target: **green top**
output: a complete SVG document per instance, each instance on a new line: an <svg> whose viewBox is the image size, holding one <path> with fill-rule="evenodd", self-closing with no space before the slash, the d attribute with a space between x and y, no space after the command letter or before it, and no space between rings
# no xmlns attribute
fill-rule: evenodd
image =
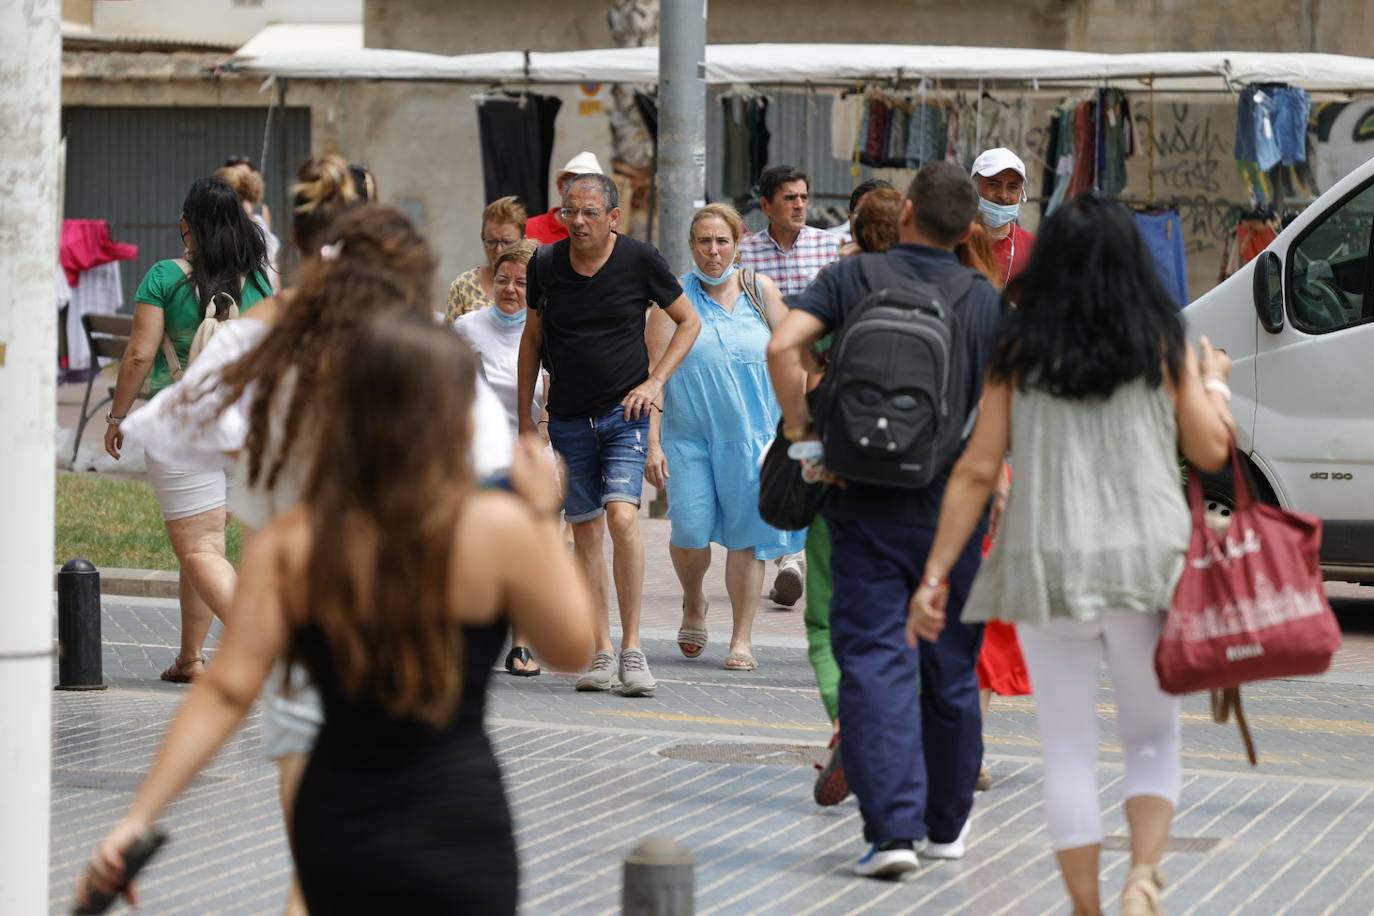
<svg viewBox="0 0 1374 916"><path fill-rule="evenodd" d="M204 313L190 284L183 282L186 275L175 260L169 259L155 263L135 291L135 302L147 304L163 309L165 332L171 339L179 360L185 367L194 336L204 318ZM252 305L271 295L270 285L261 272L255 272L251 279L245 282L239 304L241 314L246 313ZM156 392L172 384L173 379L160 345L155 360L150 386L151 391Z"/></svg>

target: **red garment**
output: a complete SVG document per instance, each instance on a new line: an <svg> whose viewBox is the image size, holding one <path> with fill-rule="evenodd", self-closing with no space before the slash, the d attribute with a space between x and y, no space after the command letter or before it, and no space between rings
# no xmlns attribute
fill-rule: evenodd
<svg viewBox="0 0 1374 916"><path fill-rule="evenodd" d="M569 233L565 225L557 219L556 215L561 206L550 209L547 213L537 215L528 219L525 228L526 237L536 240L542 245L549 244L568 238Z"/></svg>
<svg viewBox="0 0 1374 916"><path fill-rule="evenodd" d="M1268 223L1257 220L1244 219L1239 222L1237 229L1240 263L1248 263L1276 239L1276 232Z"/></svg>
<svg viewBox="0 0 1374 916"><path fill-rule="evenodd" d="M989 689L1000 696L1023 696L1032 694L1030 679L1020 648L1014 625L998 620L990 620L985 625L983 641L976 667L980 690ZM986 557L992 546L992 539L985 536L982 555Z"/></svg>
<svg viewBox="0 0 1374 916"><path fill-rule="evenodd" d="M1097 145L1096 146L1097 132L1094 103L1084 102L1077 107L1073 128L1075 140L1074 144L1075 152L1074 166L1065 200L1070 199L1093 188L1096 169Z"/></svg>
<svg viewBox="0 0 1374 916"><path fill-rule="evenodd" d="M983 642L976 667L980 689L990 689L1000 696L1023 696L1032 694L1031 683L1019 645L1015 626L998 620L990 620L985 625Z"/></svg>
<svg viewBox="0 0 1374 916"><path fill-rule="evenodd" d="M1009 289L1011 284L1029 263L1036 240L1036 236L1013 223L1007 236L1000 239L991 239L991 246L998 260L1004 289Z"/></svg>
<svg viewBox="0 0 1374 916"><path fill-rule="evenodd" d="M64 270L69 287L78 287L80 274L87 270L110 262L137 258L139 250L137 245L118 243L111 238L106 221L90 219L65 219L62 228L59 260Z"/></svg>

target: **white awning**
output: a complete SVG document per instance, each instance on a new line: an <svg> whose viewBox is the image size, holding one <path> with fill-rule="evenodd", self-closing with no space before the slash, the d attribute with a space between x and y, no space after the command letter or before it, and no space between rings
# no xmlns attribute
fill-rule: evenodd
<svg viewBox="0 0 1374 916"><path fill-rule="evenodd" d="M334 53L363 50L363 28L361 23L304 23L278 22L267 25L239 48L235 55L235 59L295 53L306 51L326 53Z"/></svg>
<svg viewBox="0 0 1374 916"><path fill-rule="evenodd" d="M985 82L1024 88L1111 85L1138 89L1151 80L1159 91L1226 91L1229 83L1284 82L1313 91L1374 91L1374 59L1316 53L1172 52L1137 54L1103 54L1055 50L945 46L814 44L722 44L707 46L705 73L708 83L845 85L858 81L927 79L949 85ZM232 68L244 72L295 78L452 81L475 83L567 83L590 82L655 83L659 75L657 47L551 52L503 52L450 56L381 49L298 50L249 55L247 46L233 59Z"/></svg>

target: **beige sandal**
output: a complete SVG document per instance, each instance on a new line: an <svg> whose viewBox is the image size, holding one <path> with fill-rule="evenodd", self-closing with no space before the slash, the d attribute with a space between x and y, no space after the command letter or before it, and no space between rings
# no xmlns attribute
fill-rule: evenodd
<svg viewBox="0 0 1374 916"><path fill-rule="evenodd" d="M1125 886L1122 893L1120 910L1121 916L1163 916L1163 911L1160 901L1160 890L1165 884L1164 876L1156 866L1142 863L1131 868L1126 877Z"/></svg>
<svg viewBox="0 0 1374 916"><path fill-rule="evenodd" d="M187 674L186 669L198 663L204 667L207 663L206 655L202 654L194 658L183 660L179 655L174 658L173 664L159 674L161 680L174 683L193 683L203 676L203 672L195 674Z"/></svg>

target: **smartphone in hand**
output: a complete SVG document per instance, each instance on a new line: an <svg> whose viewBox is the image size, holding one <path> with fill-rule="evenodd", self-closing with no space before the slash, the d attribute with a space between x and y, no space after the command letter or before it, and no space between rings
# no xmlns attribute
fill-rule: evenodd
<svg viewBox="0 0 1374 916"><path fill-rule="evenodd" d="M85 902L79 902L73 910L74 916L81 916L104 913L123 892L141 869L167 840L167 835L160 831L151 831L137 837L124 851L125 867L122 883L109 894L89 888L88 882Z"/></svg>

